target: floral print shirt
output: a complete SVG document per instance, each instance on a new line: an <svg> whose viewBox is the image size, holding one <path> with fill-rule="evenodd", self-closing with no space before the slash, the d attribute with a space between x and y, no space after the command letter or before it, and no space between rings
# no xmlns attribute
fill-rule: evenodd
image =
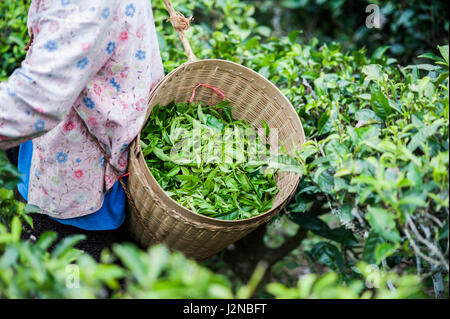
<svg viewBox="0 0 450 319"><path fill-rule="evenodd" d="M113 186L118 179L100 151L83 127L81 121L85 122L91 133L102 143L105 150L111 157L111 163L122 173L126 173L128 153L127 148L143 126L150 91L164 75L150 1L132 0L32 0L28 16L28 28L33 30L34 40L21 67L12 74L7 82L0 83L0 149L10 148L33 138L33 154L30 172L28 203L38 206L44 214L63 219L83 216L98 211L102 206L105 192Z"/></svg>

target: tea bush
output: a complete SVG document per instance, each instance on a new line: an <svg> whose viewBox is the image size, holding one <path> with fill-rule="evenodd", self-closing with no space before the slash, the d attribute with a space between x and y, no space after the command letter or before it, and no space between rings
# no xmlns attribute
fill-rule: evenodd
<svg viewBox="0 0 450 319"><path fill-rule="evenodd" d="M27 27L26 25L28 9L31 0L19 0L17 1L1 1L0 4L0 80L6 80L9 75L19 66L25 55L24 48L26 44L27 32Z"/></svg>
<svg viewBox="0 0 450 319"><path fill-rule="evenodd" d="M284 0L280 1L260 0L249 0L257 9L256 14L257 20L272 28L277 36L283 35L293 29L303 30L307 38L317 37L322 42L329 43L335 41L340 42L346 50L353 50L365 47L372 51L381 46L390 45L389 53L404 63L408 63L422 53L427 52L427 48L433 48L440 44L448 43L449 22L449 7L445 1L371 1L359 0L355 1L337 0L322 1L318 0ZM365 25L369 21L369 28ZM374 18L377 14L379 19Z"/></svg>
<svg viewBox="0 0 450 319"><path fill-rule="evenodd" d="M100 262L96 262L92 257L75 248L76 243L84 239L82 235L68 237L58 243L50 252L49 247L55 242L57 235L52 232L46 232L35 242L20 240L21 230L21 220L14 216L10 225L11 231L7 230L5 224L0 224L0 298L161 298L172 299L176 298L189 299L218 298L222 299L235 298L250 298L262 276L263 268L258 268L249 283L236 289L232 289L230 282L225 276L213 273L208 269L188 260L180 253L171 253L163 246L154 246L145 251L139 249L132 244L115 245L112 252L104 249ZM381 273L375 277L369 272L364 274L364 278L378 288L374 295L369 291L364 289L365 285L364 280L355 280L347 287L336 286L337 280L337 273L331 273L319 278L314 275L303 277L299 282L298 288L288 288L278 283L270 284L266 289L276 298L394 298L417 297L423 296L417 277L409 276L401 278L393 273ZM397 286L396 291L392 292L386 287L388 281ZM366 265L359 265L364 272Z"/></svg>
<svg viewBox="0 0 450 319"><path fill-rule="evenodd" d="M237 19L226 18L226 23L217 23L214 33L201 24L193 26L190 38L195 52L202 58L222 58L243 64L265 76L280 88L297 110L305 130L307 141L298 155L304 166L304 176L294 201L289 207L291 220L327 240L313 247L309 254L313 258L342 273L343 278L354 275L352 268L358 260L391 267L407 264L410 270L429 277L438 270L448 273L448 149L449 140L448 125L448 45L439 46L430 53L419 56L420 64L402 67L397 64L395 59L386 55L387 46L380 47L369 55L365 49L346 52L341 49L339 43L321 44L315 39L306 44L298 31L293 31L287 36L262 39L260 30L254 27L253 7L227 0L214 5ZM158 27L162 37L174 42L164 60L168 72L185 57L171 29ZM332 229L309 210L321 200L342 226ZM200 1L207 10L210 1ZM157 21L162 23L163 17L157 14ZM187 5L187 11L194 10L193 5Z"/></svg>
<svg viewBox="0 0 450 319"><path fill-rule="evenodd" d="M146 251L141 251L131 244L115 245L112 253L106 250L102 252L101 262L97 262L89 255L75 248L76 243L84 239L83 234L67 237L50 250L50 246L55 242L57 234L50 232L43 233L35 243L29 240L20 240L21 232L21 223L18 217L14 217L10 225L11 230L8 232L6 225L0 223L0 298L168 298L231 298L233 294L228 281L223 275L217 275L187 259L179 253L171 254L164 246L155 246ZM121 287L120 280L126 281L125 288Z"/></svg>
<svg viewBox="0 0 450 319"><path fill-rule="evenodd" d="M298 298L357 297L423 297L423 288L433 287L439 296L448 285L449 148L448 45L421 47L426 53L417 57L418 64L399 66L397 59L389 55L390 46L381 46L369 52L365 49L343 50L338 42L323 43L314 38L308 42L299 30L284 36L271 36L271 30L257 21L254 7L248 3L232 0L190 2L182 0L173 0L174 7L188 16L195 14L195 23L187 33L194 51L199 58L221 58L242 64L258 72L277 85L293 104L302 121L307 141L297 154L303 166L303 177L295 196L284 215L301 228L287 252L299 247L310 262L324 267L331 272L318 280L315 274L300 278L298 288L287 288L280 283L267 286L269 296ZM70 238L56 251L46 251L54 235L48 235L34 244L18 240L19 221L10 222L13 215L25 216L23 207L17 206L11 199L11 192L2 191L0 201L4 218L0 231L0 287L12 287L2 297L27 296L65 296L104 297L107 286L115 297L183 297L189 291L199 297L249 296L255 285L233 292L229 280L178 256L172 256L159 247L145 252L129 245L117 245L99 264L73 248L74 243L82 238ZM169 72L186 60L181 44L167 19L167 14L161 1L153 1L154 13L165 71ZM64 268L71 263L85 263L86 274L79 273L84 288L76 292L65 289ZM17 175L0 156L0 186L11 188ZM21 52L13 59L9 49L0 55L3 75L9 74L22 56ZM381 288L372 295L368 292L367 277L386 272L393 275L380 275ZM180 269L191 266L199 275L195 280L196 290L192 278L185 279ZM119 278L125 278L126 290L120 289L117 284ZM300 245L308 232L312 245ZM21 2L13 5L2 3L2 10L18 7ZM10 33L19 32L23 26L11 26ZM113 260L122 260L123 266L114 265ZM179 287L183 288L165 291L162 287ZM253 246L253 252L260 254L261 249ZM261 253L258 258L264 261L267 256ZM149 260L158 266L149 267ZM32 272L26 265L35 265ZM272 260L267 272L277 260Z"/></svg>

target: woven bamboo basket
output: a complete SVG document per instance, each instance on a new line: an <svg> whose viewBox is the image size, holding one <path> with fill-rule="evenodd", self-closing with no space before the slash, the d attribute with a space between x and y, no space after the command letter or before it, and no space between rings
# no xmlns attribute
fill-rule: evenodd
<svg viewBox="0 0 450 319"><path fill-rule="evenodd" d="M229 245L245 236L280 212L293 195L301 175L292 173L281 173L276 176L278 191L271 210L252 218L234 221L220 220L198 214L182 206L168 196L159 185L147 166L141 150L139 134L130 147L129 164L128 190L133 196L134 205L128 205L127 228L132 237L144 247L157 243L163 243L172 250L181 251L188 257L198 260L204 260L214 255ZM304 133L299 117L288 100L276 86L259 74L241 65L229 61L213 59L203 60L196 59L183 32L188 26L176 24L180 14L173 9L170 1L164 0L171 17L172 23L179 34L189 59L187 62L165 76L151 92L146 120L157 103L164 106L172 102L188 102L194 89L200 82L219 88L230 102L233 117L237 119L245 119L256 128L262 127L262 119L272 128L277 128L279 140L290 153L304 143ZM221 97L207 87L199 87L196 91L195 99L211 106L221 101Z"/></svg>

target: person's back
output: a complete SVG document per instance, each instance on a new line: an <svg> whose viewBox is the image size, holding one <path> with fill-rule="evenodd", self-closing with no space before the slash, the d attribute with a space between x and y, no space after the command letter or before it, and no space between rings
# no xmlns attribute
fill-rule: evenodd
<svg viewBox="0 0 450 319"><path fill-rule="evenodd" d="M127 148L142 127L147 107L147 100L151 89L163 76L163 70L152 13L150 1L88 0L32 0L28 20L29 29L33 29L34 39L22 67L16 71L7 82L0 85L0 148L7 148L33 138L33 151L29 175L28 202L41 208L44 213L57 218L72 218L90 214L102 208L105 190L110 190L118 179L104 159L100 151L84 128L82 120L111 156L110 163L125 174L128 153Z"/></svg>

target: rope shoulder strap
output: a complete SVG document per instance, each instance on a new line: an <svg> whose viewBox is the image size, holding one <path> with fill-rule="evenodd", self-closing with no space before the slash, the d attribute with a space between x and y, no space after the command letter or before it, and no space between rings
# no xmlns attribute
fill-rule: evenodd
<svg viewBox="0 0 450 319"><path fill-rule="evenodd" d="M126 194L128 200L133 209L137 211L136 206L134 200L125 183L122 178L123 177L128 175L129 174L121 175L121 174L119 170L110 162L110 157L102 146L99 140L91 133L83 119L79 118L84 127L87 133L97 146L103 155L105 160L110 166L117 177L120 183Z"/></svg>
<svg viewBox="0 0 450 319"><path fill-rule="evenodd" d="M184 32L188 30L190 26L190 23L193 17L187 18L181 13L175 10L170 0L163 0L170 17L166 20L171 22L173 27L178 34L181 41L185 50L189 62L193 62L198 61L186 37Z"/></svg>

